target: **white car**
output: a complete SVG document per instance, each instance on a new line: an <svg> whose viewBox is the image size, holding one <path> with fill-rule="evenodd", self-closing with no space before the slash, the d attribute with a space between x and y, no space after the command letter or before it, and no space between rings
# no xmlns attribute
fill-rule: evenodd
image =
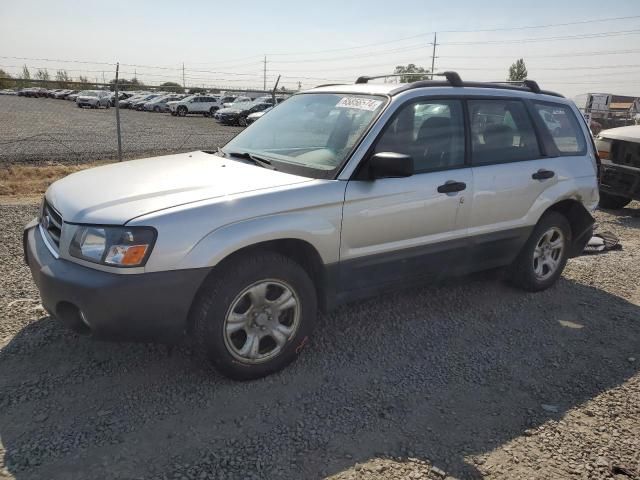
<svg viewBox="0 0 640 480"><path fill-rule="evenodd" d="M355 84L325 86L295 94L216 151L199 151L112 164L77 172L52 184L46 192L40 216L27 225L23 238L25 257L39 290L43 307L67 326L96 337L177 341L189 335L196 353L227 376L237 379L259 378L281 369L296 358L310 341L318 313L348 301L431 280L503 266L514 284L529 292L550 288L560 277L568 259L581 253L593 233L593 213L598 203L598 159L587 127L574 103L527 80L520 86L462 81L456 72L445 72L446 80L427 80L404 84L373 84L363 76ZM566 125L558 139L542 118L548 111L564 113Z"/></svg>
<svg viewBox="0 0 640 480"><path fill-rule="evenodd" d="M97 108L104 107L108 109L110 107L110 103L109 98L110 92L105 91L93 90L89 90L87 91L83 91L79 93L75 100L78 107L81 108L87 106L91 108Z"/></svg>
<svg viewBox="0 0 640 480"><path fill-rule="evenodd" d="M221 99L219 96L207 95L194 95L185 98L179 101L167 103L170 111L173 116L179 116L183 117L189 114L201 114L207 116L212 116L215 112L221 108Z"/></svg>

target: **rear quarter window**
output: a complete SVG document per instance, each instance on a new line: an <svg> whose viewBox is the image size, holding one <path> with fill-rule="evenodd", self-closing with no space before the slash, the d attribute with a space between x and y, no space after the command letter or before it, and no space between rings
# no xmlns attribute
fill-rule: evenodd
<svg viewBox="0 0 640 480"><path fill-rule="evenodd" d="M556 148L561 155L582 155L586 153L586 143L583 132L572 109L565 105L549 103L534 102L534 109L540 120L539 124L548 132Z"/></svg>

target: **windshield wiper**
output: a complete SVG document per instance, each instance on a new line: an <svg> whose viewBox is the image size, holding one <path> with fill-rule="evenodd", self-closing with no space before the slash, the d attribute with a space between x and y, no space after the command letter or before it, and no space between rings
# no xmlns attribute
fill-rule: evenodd
<svg viewBox="0 0 640 480"><path fill-rule="evenodd" d="M255 164L262 167L274 170L277 170L272 165L271 161L267 159L257 155L247 152L227 152L227 155L252 161Z"/></svg>

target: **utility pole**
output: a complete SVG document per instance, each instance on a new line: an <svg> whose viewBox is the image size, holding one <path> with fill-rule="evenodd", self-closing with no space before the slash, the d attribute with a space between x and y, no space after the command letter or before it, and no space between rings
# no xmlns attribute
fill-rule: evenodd
<svg viewBox="0 0 640 480"><path fill-rule="evenodd" d="M184 61L182 64L182 73L183 85L183 89L186 88L185 77L185 70Z"/></svg>
<svg viewBox="0 0 640 480"><path fill-rule="evenodd" d="M264 58L264 62L263 79L263 90L266 91L266 82L267 64L267 58L265 54Z"/></svg>
<svg viewBox="0 0 640 480"><path fill-rule="evenodd" d="M434 71L436 54L437 40L437 32L434 32L434 37L432 45L433 45L432 55L431 64L431 80L433 80L434 76L433 77Z"/></svg>
<svg viewBox="0 0 640 480"><path fill-rule="evenodd" d="M118 85L119 71L119 61L116 65L116 70L114 88L114 99L116 111L116 124L117 130L118 152L118 158L121 163L122 159L122 155L121 134L120 124L119 101Z"/></svg>

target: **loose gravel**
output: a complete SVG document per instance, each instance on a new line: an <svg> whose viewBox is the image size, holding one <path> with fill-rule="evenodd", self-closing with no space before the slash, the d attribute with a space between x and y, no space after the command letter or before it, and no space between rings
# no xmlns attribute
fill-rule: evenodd
<svg viewBox="0 0 640 480"><path fill-rule="evenodd" d="M107 109L97 109L77 108L75 102L45 98L31 98L12 96L0 96L0 167L12 164L81 163L117 158L117 137L115 108ZM196 115L184 117L173 117L167 113L140 112L122 108L121 114L122 149L124 158L134 158L171 153L214 149L225 144L239 132L242 128L219 125L214 119Z"/></svg>
<svg viewBox="0 0 640 480"><path fill-rule="evenodd" d="M172 351L160 345L102 343L70 333L43 312L21 253L21 228L35 213L36 205L0 205L0 260L3 264L0 305L0 478L31 479L317 479L404 479L487 478L510 479L603 478L628 479L640 476L640 206L637 202L620 212L597 212L600 229L618 233L624 249L571 260L562 279L554 288L534 295L506 286L498 273L484 274L380 297L344 307L320 319L314 341L297 362L282 372L255 382L239 383L226 380L197 363L186 345Z"/></svg>

